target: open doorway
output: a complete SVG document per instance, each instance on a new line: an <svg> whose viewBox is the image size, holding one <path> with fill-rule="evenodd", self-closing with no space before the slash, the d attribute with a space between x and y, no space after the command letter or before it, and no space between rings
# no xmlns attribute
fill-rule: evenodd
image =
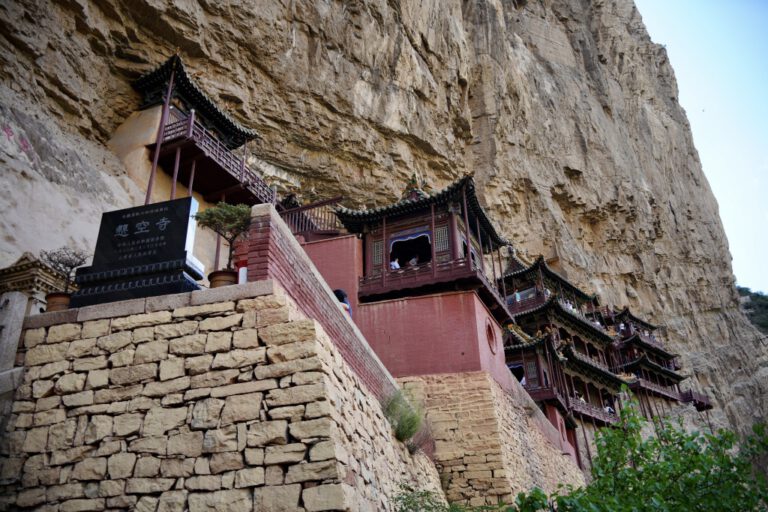
<svg viewBox="0 0 768 512"><path fill-rule="evenodd" d="M430 238L428 234L423 234L415 237L392 242L390 254L390 263L397 259L399 267L404 268L430 262L432 258L432 251Z"/></svg>
<svg viewBox="0 0 768 512"><path fill-rule="evenodd" d="M522 363L508 363L508 367L510 371L517 380L518 382L522 382L524 378L525 374L524 369Z"/></svg>

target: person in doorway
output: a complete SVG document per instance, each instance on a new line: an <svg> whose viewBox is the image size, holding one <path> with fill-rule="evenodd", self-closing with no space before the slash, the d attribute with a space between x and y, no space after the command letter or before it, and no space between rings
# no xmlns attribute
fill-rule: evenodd
<svg viewBox="0 0 768 512"><path fill-rule="evenodd" d="M351 318L352 316L352 310L350 302L347 293L342 289L337 289L333 291L333 292L338 301L343 305L344 309Z"/></svg>
<svg viewBox="0 0 768 512"><path fill-rule="evenodd" d="M401 268L399 262L399 258L394 258L394 259L390 261L390 269L393 270L397 270Z"/></svg>
<svg viewBox="0 0 768 512"><path fill-rule="evenodd" d="M418 256L415 256L409 260L408 263L409 267L416 267L418 264Z"/></svg>
<svg viewBox="0 0 768 512"><path fill-rule="evenodd" d="M604 402L604 411L610 414L615 414L615 410L614 409L607 400L605 401Z"/></svg>

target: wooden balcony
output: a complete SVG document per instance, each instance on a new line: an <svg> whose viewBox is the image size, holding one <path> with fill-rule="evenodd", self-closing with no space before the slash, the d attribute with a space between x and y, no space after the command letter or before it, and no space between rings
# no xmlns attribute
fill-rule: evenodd
<svg viewBox="0 0 768 512"><path fill-rule="evenodd" d="M548 387L532 386L527 384L523 386L534 401L554 401L558 403L563 410L567 410L568 408L567 398L561 394L557 388L553 387Z"/></svg>
<svg viewBox="0 0 768 512"><path fill-rule="evenodd" d="M419 290L425 293L431 293L453 289L457 286L476 289L478 294L497 320L501 323L512 318L501 295L481 269L476 266L472 261L464 258L454 260L434 264L429 262L413 266L408 266L395 270L388 270L378 269L372 274L360 278L359 297L364 301L381 300L398 296L401 292Z"/></svg>
<svg viewBox="0 0 768 512"><path fill-rule="evenodd" d="M538 292L534 295L519 301L514 301L514 295L511 295L508 300L513 301L507 304L507 308L513 316L536 308L544 303L549 297L543 293Z"/></svg>
<svg viewBox="0 0 768 512"><path fill-rule="evenodd" d="M303 237L305 241L310 241L335 236L342 232L344 228L335 213L333 207L341 201L343 197L339 196L334 198L317 202L280 212L281 217L290 228L294 236L299 236Z"/></svg>
<svg viewBox="0 0 768 512"><path fill-rule="evenodd" d="M681 392L680 397L680 401L687 403L692 403L698 411L708 410L713 408L711 401L707 395L693 390L689 390Z"/></svg>
<svg viewBox="0 0 768 512"><path fill-rule="evenodd" d="M602 408L575 398L568 398L568 403L574 414L582 417L583 418L589 418L607 425L609 425L617 423L619 419L617 415L606 411Z"/></svg>
<svg viewBox="0 0 768 512"><path fill-rule="evenodd" d="M166 124L160 154L160 163L169 174L173 172L177 151L179 150L179 166L178 181L184 185L189 184L193 160L195 164L195 171L192 189L201 193L207 201L215 202L221 200L223 196L227 202L248 204L275 203L275 193L262 179L258 174L247 166L244 158L237 156L213 134L196 121L194 113L180 120L172 117L170 123Z"/></svg>
<svg viewBox="0 0 768 512"><path fill-rule="evenodd" d="M662 386L642 378L638 378L636 382L629 385L630 389L634 390L640 388L659 396L674 400L681 400L681 394L679 393L673 388L666 386Z"/></svg>

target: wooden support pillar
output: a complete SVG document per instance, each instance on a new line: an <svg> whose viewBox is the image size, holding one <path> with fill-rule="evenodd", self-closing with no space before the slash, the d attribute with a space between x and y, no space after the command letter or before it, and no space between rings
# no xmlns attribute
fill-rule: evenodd
<svg viewBox="0 0 768 512"><path fill-rule="evenodd" d="M386 275L389 270L390 259L389 251L386 228L386 216L382 220L382 285L384 285L386 280Z"/></svg>
<svg viewBox="0 0 768 512"><path fill-rule="evenodd" d="M492 281L494 289L498 290L498 285L496 271L496 266L494 257L493 244L492 238L489 242L489 252L492 265L492 271L493 279Z"/></svg>
<svg viewBox="0 0 768 512"><path fill-rule="evenodd" d="M149 204L151 200L151 195L155 178L166 125L168 120L171 99L173 91L175 76L175 63L172 68L164 100L159 129L157 135L152 165L144 205Z"/></svg>
<svg viewBox="0 0 768 512"><path fill-rule="evenodd" d="M178 176L179 166L180 160L181 146L177 146L175 153L175 156L173 174L171 189L170 199L174 200L176 196L176 192Z"/></svg>
<svg viewBox="0 0 768 512"><path fill-rule="evenodd" d="M501 251L503 246L498 248L497 253L498 260L499 266L499 271L500 277L503 296L506 305L506 299L507 295L504 276L504 271L501 256Z"/></svg>
<svg viewBox="0 0 768 512"><path fill-rule="evenodd" d="M467 247L465 256L471 268L472 261L471 254L471 240L469 220L468 214L466 192L466 187L462 188L463 212L465 228L466 244Z"/></svg>
<svg viewBox="0 0 768 512"><path fill-rule="evenodd" d="M478 238L478 242L480 251L479 261L480 259L480 270L485 273L484 253L482 237L479 220L479 217L476 217L476 226Z"/></svg>
<svg viewBox="0 0 768 512"><path fill-rule="evenodd" d="M584 440L589 462L591 467L592 462L591 451L589 446L589 442L585 431L585 425L581 424L583 425L581 426Z"/></svg>
<svg viewBox="0 0 768 512"><path fill-rule="evenodd" d="M191 167L188 185L188 190L190 198L193 194L193 189L195 174L196 167L196 163L197 159L194 159L192 162Z"/></svg>
<svg viewBox="0 0 768 512"><path fill-rule="evenodd" d="M432 241L431 245L432 273L433 277L435 277L437 272L436 249L436 236L435 207L434 202L431 206L431 220L430 218L431 226L431 231Z"/></svg>

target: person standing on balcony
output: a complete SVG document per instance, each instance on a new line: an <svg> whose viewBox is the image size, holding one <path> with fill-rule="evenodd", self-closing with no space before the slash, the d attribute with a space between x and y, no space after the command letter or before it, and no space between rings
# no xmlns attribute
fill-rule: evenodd
<svg viewBox="0 0 768 512"><path fill-rule="evenodd" d="M418 256L415 256L408 261L408 266L411 267L416 267L418 264Z"/></svg>
<svg viewBox="0 0 768 512"><path fill-rule="evenodd" d="M516 303L520 302L521 298L521 293L520 295L519 289L516 288L514 291L514 299Z"/></svg>
<svg viewBox="0 0 768 512"><path fill-rule="evenodd" d="M390 269L393 270L397 270L401 268L399 264L399 260L398 258L394 258L394 259L390 261Z"/></svg>

